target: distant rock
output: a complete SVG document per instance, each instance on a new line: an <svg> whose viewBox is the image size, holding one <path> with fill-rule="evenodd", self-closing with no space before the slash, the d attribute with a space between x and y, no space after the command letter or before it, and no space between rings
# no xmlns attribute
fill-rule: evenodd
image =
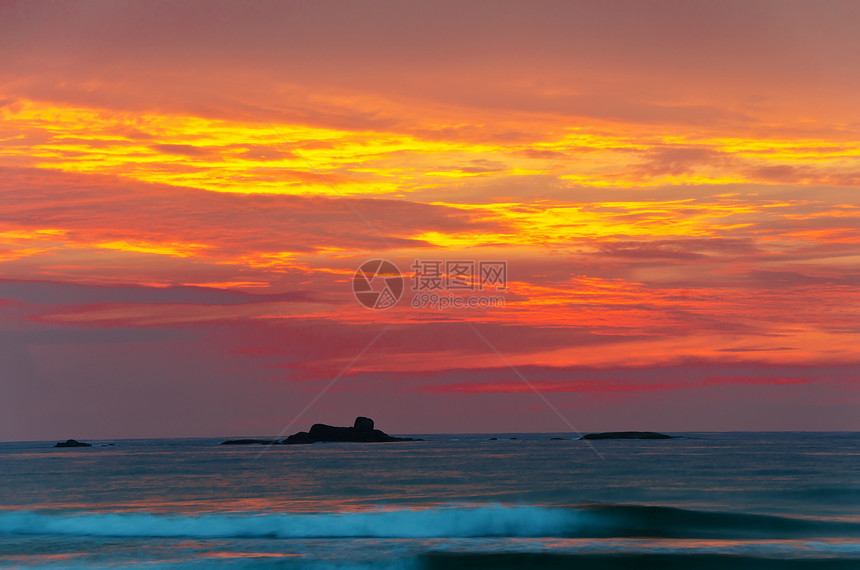
<svg viewBox="0 0 860 570"><path fill-rule="evenodd" d="M374 428L374 422L371 418L360 416L355 419L353 427L339 427L322 424L314 424L308 432L299 432L292 435L283 440L255 439L240 439L223 441L220 445L250 445L305 444L328 442L386 442L409 441L424 441L420 439L394 437Z"/></svg>
<svg viewBox="0 0 860 570"><path fill-rule="evenodd" d="M288 437L281 443L288 444L306 444L322 442L386 442L409 441L422 441L419 439L394 437L374 428L374 423L372 419L365 417L357 417L352 427L339 427L322 424L314 424L308 432L299 432Z"/></svg>
<svg viewBox="0 0 860 570"><path fill-rule="evenodd" d="M54 448L75 447L92 447L92 445L88 443L82 442L73 439L69 439L64 442L59 442L55 444Z"/></svg>
<svg viewBox="0 0 860 570"><path fill-rule="evenodd" d="M621 439L675 439L674 437L667 435L655 432L625 431L627 432L613 432L591 433L583 435L580 439L584 440Z"/></svg>
<svg viewBox="0 0 860 570"><path fill-rule="evenodd" d="M552 437L551 440L564 440L568 438L556 437Z"/></svg>

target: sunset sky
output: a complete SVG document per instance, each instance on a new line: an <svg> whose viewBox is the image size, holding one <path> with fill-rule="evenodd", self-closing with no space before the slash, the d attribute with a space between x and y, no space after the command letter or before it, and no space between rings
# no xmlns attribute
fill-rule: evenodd
<svg viewBox="0 0 860 570"><path fill-rule="evenodd" d="M0 440L136 437L272 435L306 429L315 422L343 425L364 414L389 433L635 430L860 430L860 33L860 4L853 2L628 2L510 1L320 2L0 2ZM504 307L442 310L412 307L411 277L414 260L504 260L508 273ZM407 290L396 307L367 310L352 295L353 274L361 263L376 258L393 261L406 277Z"/></svg>

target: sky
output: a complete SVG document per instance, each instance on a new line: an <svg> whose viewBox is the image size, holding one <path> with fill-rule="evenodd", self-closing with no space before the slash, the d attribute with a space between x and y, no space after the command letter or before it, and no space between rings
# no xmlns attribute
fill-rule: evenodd
<svg viewBox="0 0 860 570"><path fill-rule="evenodd" d="M388 433L800 430L860 430L860 91L858 3L778 1L469 1L320 2L0 2L0 441L84 438L257 436L294 433L318 422L344 426L363 414ZM401 282L402 296L389 308L366 308L353 292L360 281L378 293ZM369 260L389 260L402 274L363 279L355 271ZM481 263L505 267L504 279L484 280Z"/></svg>

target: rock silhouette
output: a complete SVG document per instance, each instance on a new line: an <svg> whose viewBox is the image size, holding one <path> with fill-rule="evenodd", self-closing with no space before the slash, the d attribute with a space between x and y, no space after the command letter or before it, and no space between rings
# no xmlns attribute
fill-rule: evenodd
<svg viewBox="0 0 860 570"><path fill-rule="evenodd" d="M674 437L656 432L649 432L627 431L625 432L611 432L591 433L583 435L580 439L584 440L621 439L675 439Z"/></svg>
<svg viewBox="0 0 860 570"><path fill-rule="evenodd" d="M374 430L374 422L372 419L365 417L356 417L353 428L358 431L365 432Z"/></svg>
<svg viewBox="0 0 860 570"><path fill-rule="evenodd" d="M69 439L64 442L59 442L55 444L54 448L71 447L92 447L92 445L88 443L82 442L73 439Z"/></svg>
<svg viewBox="0 0 860 570"><path fill-rule="evenodd" d="M315 424L311 427L309 432L299 432L288 437L281 443L288 444L303 444L323 442L385 442L408 441L421 441L413 438L400 438L391 436L380 430L374 428L374 423L372 419L360 416L356 418L353 427L339 427L322 424Z"/></svg>
<svg viewBox="0 0 860 570"><path fill-rule="evenodd" d="M386 442L409 441L424 441L420 439L394 437L374 428L374 422L371 418L360 416L355 419L353 427L340 427L323 424L314 424L308 432L298 432L281 441L265 439L240 439L223 441L220 445L242 445L257 444L264 445L287 444L306 444L324 442Z"/></svg>

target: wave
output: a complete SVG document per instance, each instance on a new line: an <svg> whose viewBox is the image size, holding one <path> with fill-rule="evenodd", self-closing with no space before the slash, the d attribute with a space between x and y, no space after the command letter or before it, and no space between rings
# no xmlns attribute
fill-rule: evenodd
<svg viewBox="0 0 860 570"><path fill-rule="evenodd" d="M458 538L497 537L548 538L667 538L774 539L825 537L860 537L860 523L747 514L697 511L658 506L590 505L571 507L479 505L355 512L307 514L236 513L214 514L161 514L134 512L114 513L77 512L59 513L20 510L0 512L0 535L47 535L113 537L240 538Z"/></svg>

